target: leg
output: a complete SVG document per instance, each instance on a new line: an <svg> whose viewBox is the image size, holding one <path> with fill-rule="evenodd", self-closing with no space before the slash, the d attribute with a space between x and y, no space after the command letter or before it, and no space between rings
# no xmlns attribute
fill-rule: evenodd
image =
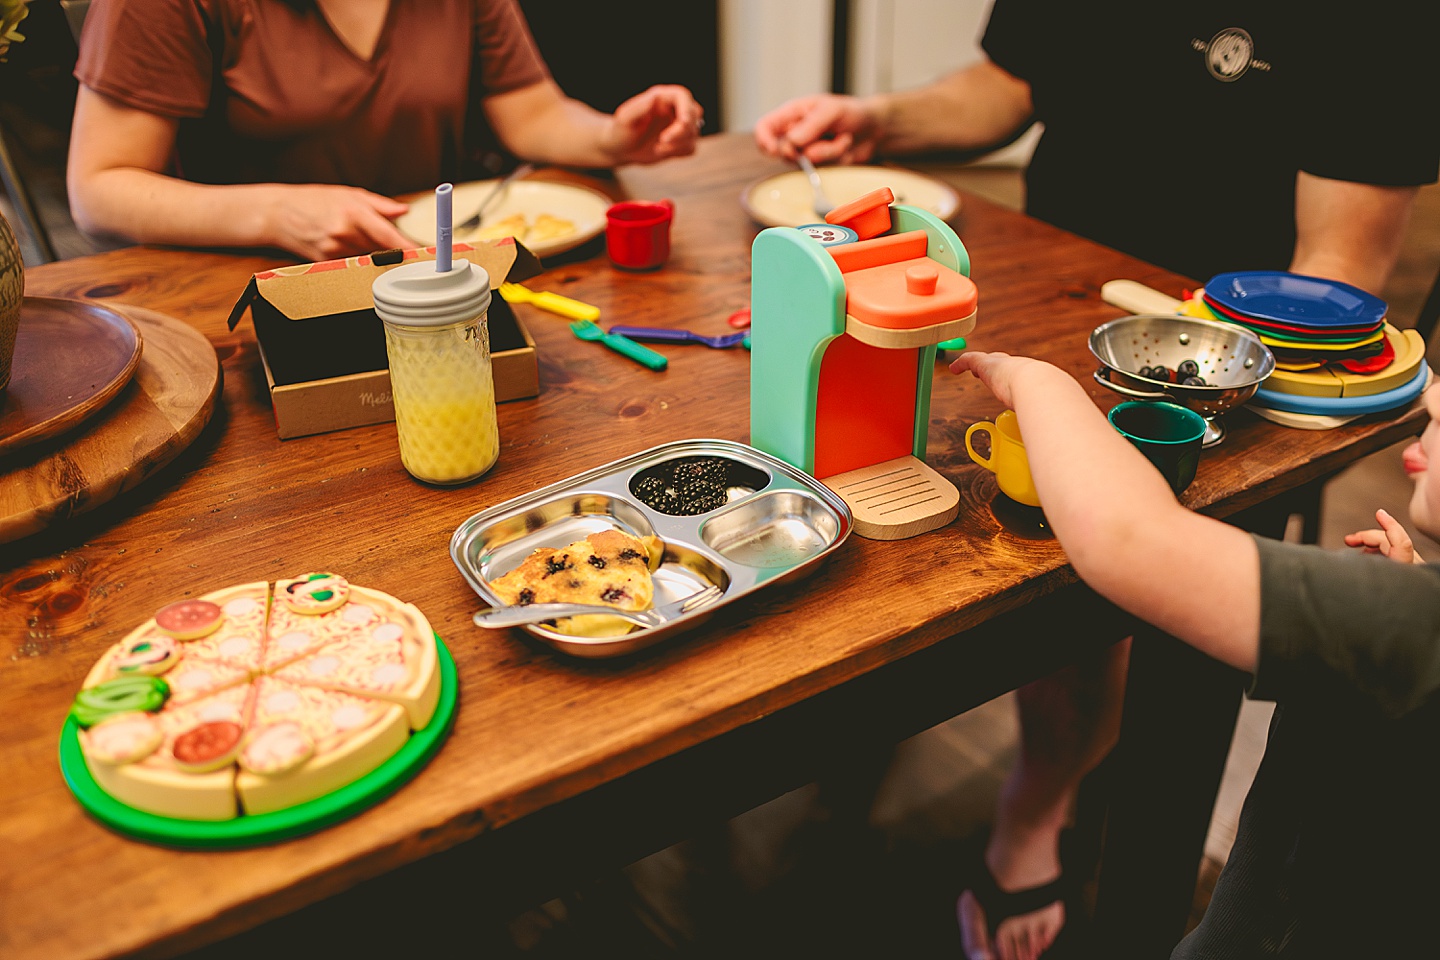
<svg viewBox="0 0 1440 960"><path fill-rule="evenodd" d="M1059 838L1071 812L1079 783L1108 753L1118 736L1130 643L1127 638L1100 654L1020 688L1017 697L1021 729L1020 755L1001 792L992 832L983 858L1001 891L1010 892L1034 888L1060 878ZM1064 904L1055 900L1037 910L1004 919L997 926L992 945L983 910L973 892L964 893L957 907L967 954L971 959L993 957L1003 960L1032 960L1051 945L1065 922Z"/></svg>

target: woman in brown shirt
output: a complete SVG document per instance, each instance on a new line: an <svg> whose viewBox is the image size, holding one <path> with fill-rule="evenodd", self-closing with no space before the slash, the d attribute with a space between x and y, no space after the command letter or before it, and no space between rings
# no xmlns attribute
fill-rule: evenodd
<svg viewBox="0 0 1440 960"><path fill-rule="evenodd" d="M67 169L72 214L81 228L144 243L280 248L314 261L412 244L390 222L407 208L391 197L463 178L465 150L475 123L486 123L512 153L535 161L589 167L648 162L692 153L702 110L684 86L654 86L605 115L563 94L548 73L514 0L96 0L87 17L76 74L80 82Z"/></svg>

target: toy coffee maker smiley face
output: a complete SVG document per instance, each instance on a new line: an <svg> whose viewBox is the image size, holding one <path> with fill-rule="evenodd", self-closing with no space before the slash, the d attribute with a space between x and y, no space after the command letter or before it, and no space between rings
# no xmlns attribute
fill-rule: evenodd
<svg viewBox="0 0 1440 960"><path fill-rule="evenodd" d="M952 229L928 211L896 203L890 188L882 188L834 208L823 224L765 229L752 245L751 444L815 476L844 500L854 513L855 532L870 539L902 539L945 525L958 513L959 496L954 486L924 463L931 386L937 343L969 334L975 326L978 292L969 277L970 257Z"/></svg>

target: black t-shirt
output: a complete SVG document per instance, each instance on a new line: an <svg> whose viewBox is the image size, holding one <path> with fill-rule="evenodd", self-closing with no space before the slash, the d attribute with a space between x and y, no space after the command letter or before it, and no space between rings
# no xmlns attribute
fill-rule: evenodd
<svg viewBox="0 0 1440 960"><path fill-rule="evenodd" d="M1176 948L1171 960L1238 960L1242 958L1394 958L1436 955L1432 909L1440 897L1440 773L1435 758L1440 742L1440 569L1256 538L1260 556L1261 604L1260 655L1250 696L1277 702L1263 761L1245 802L1234 846L1199 927Z"/></svg>
<svg viewBox="0 0 1440 960"><path fill-rule="evenodd" d="M1440 150L1440 73L1427 46L1440 31L1440 4L1381 0L1367 3L1146 0L1077 3L1054 0L996 0L982 43L993 62L1031 85L1037 117L1046 126L1027 173L1027 212L1051 223L1198 280L1231 270L1287 268L1295 242L1295 176L1298 169L1327 178L1387 185L1415 185L1436 181Z"/></svg>

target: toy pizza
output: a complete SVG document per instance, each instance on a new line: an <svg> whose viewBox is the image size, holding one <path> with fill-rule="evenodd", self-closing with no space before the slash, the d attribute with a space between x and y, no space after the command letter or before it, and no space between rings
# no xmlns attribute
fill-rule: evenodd
<svg viewBox="0 0 1440 960"><path fill-rule="evenodd" d="M282 810L328 794L368 774L398 752L435 714L440 694L437 642L427 619L413 606L330 573L313 573L292 579L235 586L166 606L106 652L90 671L71 708L86 766L99 787L119 802L146 812L180 819L214 821Z"/></svg>

